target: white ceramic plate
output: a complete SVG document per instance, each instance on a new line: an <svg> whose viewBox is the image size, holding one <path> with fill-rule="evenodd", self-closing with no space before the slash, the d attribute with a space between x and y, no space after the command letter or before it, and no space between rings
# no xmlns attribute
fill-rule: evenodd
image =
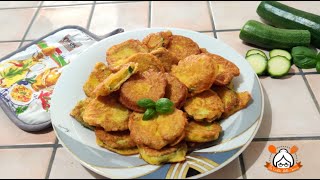
<svg viewBox="0 0 320 180"><path fill-rule="evenodd" d="M51 103L51 117L53 126L58 138L63 145L81 164L99 174L111 178L199 178L209 174L225 166L238 156L249 144L255 135L260 125L264 107L263 93L258 78L244 58L226 44L216 39L200 33L187 30L171 28L153 28L132 31L118 34L98 42L82 53L67 66L56 84ZM85 97L82 87L97 61L105 62L107 49L114 45L130 39L137 39L141 40L147 35L153 32L157 32L170 29L174 34L181 35L191 38L201 47L206 48L209 52L217 54L224 57L237 65L241 71L241 75L233 80L237 91L249 91L252 96L253 100L247 108L236 113L221 123L224 132L220 139L212 146L202 149L198 149L187 155L187 159L184 163L170 164L159 166L149 165L139 158L138 155L130 156L122 156L99 147L96 143L94 132L87 129L82 126L68 115L77 102Z"/></svg>

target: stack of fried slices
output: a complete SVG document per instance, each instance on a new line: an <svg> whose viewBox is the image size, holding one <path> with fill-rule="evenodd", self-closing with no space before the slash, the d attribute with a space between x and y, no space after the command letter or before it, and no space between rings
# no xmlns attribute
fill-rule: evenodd
<svg viewBox="0 0 320 180"><path fill-rule="evenodd" d="M95 131L97 145L122 155L140 154L140 157L150 164L156 165L166 163L171 163L184 161L189 147L217 140L222 131L219 122L247 106L251 98L249 92L235 92L231 81L235 76L239 76L240 72L236 65L220 56L209 52L204 48L200 48L192 39L179 35L174 35L169 31L150 34L141 41L132 39L113 46L107 50L106 55L107 66L104 62L97 63L83 87L87 98L78 102L70 114L83 125ZM143 114L146 109L138 106L137 101L144 98L148 98L156 101L164 97L169 99L174 103L175 109L171 114L159 114L149 120L143 120Z"/></svg>

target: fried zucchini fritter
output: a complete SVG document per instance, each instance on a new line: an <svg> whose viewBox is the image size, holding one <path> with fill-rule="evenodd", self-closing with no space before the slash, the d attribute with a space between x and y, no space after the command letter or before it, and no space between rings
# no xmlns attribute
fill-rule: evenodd
<svg viewBox="0 0 320 180"><path fill-rule="evenodd" d="M114 152L124 155L129 155L138 154L138 150L136 145L133 141L130 136L130 132L128 130L126 131L107 132L102 128L96 128L95 131L97 143L98 145L107 149Z"/></svg>
<svg viewBox="0 0 320 180"><path fill-rule="evenodd" d="M131 39L129 40L128 40L119 44L115 45L108 49L106 53L107 59L106 59L112 71L118 71L120 67L121 66L127 62L125 60L131 56L137 53L148 53L148 48L138 40Z"/></svg>
<svg viewBox="0 0 320 180"><path fill-rule="evenodd" d="M157 150L144 146L140 146L138 147L141 158L148 163L154 165L159 165L165 163L175 163L184 161L186 156L187 150L187 146L185 142L181 142L181 143L175 146L171 147L164 147L163 149Z"/></svg>
<svg viewBox="0 0 320 180"><path fill-rule="evenodd" d="M178 60L182 60L191 55L195 55L200 53L200 50L198 44L196 43L191 39L190 38L179 35L174 35L169 39L171 39L169 44L167 48L169 52L173 54L174 56L178 58Z"/></svg>
<svg viewBox="0 0 320 180"><path fill-rule="evenodd" d="M155 56L149 53L138 53L134 55L133 55L126 60L127 62L131 62L138 63L138 67L137 71L140 73L142 73L150 69L154 69L154 70L159 72L163 72L165 71L163 66L159 59Z"/></svg>
<svg viewBox="0 0 320 180"><path fill-rule="evenodd" d="M182 136L184 135L185 129L187 125L187 119L183 111L176 109L173 113L169 114L162 114L158 115L152 119L147 121L143 120L143 114L134 112L130 116L129 125L130 133L131 137L138 146L147 146L153 149L159 150L168 145L172 145L177 144L179 140L183 140Z"/></svg>
<svg viewBox="0 0 320 180"><path fill-rule="evenodd" d="M181 82L185 84L188 88L189 93L193 96L194 95L200 93L209 89L212 85L216 78L217 65L212 59L210 56L203 54L199 54L201 55L193 55L189 56L183 60L179 61L178 65L172 67L171 74L178 78Z"/></svg>
<svg viewBox="0 0 320 180"><path fill-rule="evenodd" d="M167 83L165 97L169 99L173 102L175 107L179 109L182 107L186 99L188 94L188 90L186 86L182 83L175 77L172 75L168 73L165 73L165 75L168 85Z"/></svg>
<svg viewBox="0 0 320 180"><path fill-rule="evenodd" d="M238 102L235 107L228 112L222 114L222 118L227 118L240 110L246 108L249 103L251 99L251 95L246 91L247 92L243 92L237 93L237 96Z"/></svg>
<svg viewBox="0 0 320 180"><path fill-rule="evenodd" d="M217 119L219 119L224 111L224 106L218 94L211 90L207 90L188 99L187 99L185 105L184 103L184 108L188 115L192 117L193 117L194 120L199 121L204 121L211 122Z"/></svg>
<svg viewBox="0 0 320 180"><path fill-rule="evenodd" d="M220 86L224 86L230 83L234 77L238 76L240 75L240 71L238 67L235 64L220 56L215 54L207 53L208 55L212 57L213 60L217 63L218 67L217 75L214 84Z"/></svg>
<svg viewBox="0 0 320 180"><path fill-rule="evenodd" d="M230 114L232 110L236 107L239 101L238 98L237 93L233 90L226 87L220 86L216 86L218 87L214 87L213 89L218 95L221 99L224 105L224 109L223 118L225 114Z"/></svg>
<svg viewBox="0 0 320 180"><path fill-rule="evenodd" d="M152 51L151 50L151 55L152 54L158 58L160 60L164 67L166 72L170 72L172 67L172 65L177 65L179 61L174 55L170 53L167 49L163 48L159 48L157 49L156 49Z"/></svg>
<svg viewBox="0 0 320 180"><path fill-rule="evenodd" d="M80 100L73 109L70 114L72 117L76 119L79 123L85 127L86 127L92 130L95 128L91 126L83 120L83 113L85 109L89 103L92 99L91 98L87 98L83 100Z"/></svg>
<svg viewBox="0 0 320 180"><path fill-rule="evenodd" d="M93 94L96 96L94 97L102 96L106 96L115 91L119 90L122 84L134 74L136 73L138 68L138 64L136 63L131 62L121 67L121 69L117 72L110 75L94 89Z"/></svg>
<svg viewBox="0 0 320 180"><path fill-rule="evenodd" d="M217 123L200 122L192 121L188 123L186 130L186 135L185 140L188 142L203 143L213 141L218 139L219 137L220 132L222 131L222 127Z"/></svg>
<svg viewBox="0 0 320 180"><path fill-rule="evenodd" d="M96 63L94 68L89 77L85 83L83 87L83 89L85 93L88 97L92 97L96 96L93 93L94 89L105 79L112 73L109 69L104 63L100 62Z"/></svg>
<svg viewBox="0 0 320 180"><path fill-rule="evenodd" d="M172 36L172 32L170 31L164 31L162 32L152 33L147 36L143 39L142 43L148 47L150 51L161 47L167 47L170 41L170 37Z"/></svg>
<svg viewBox="0 0 320 180"><path fill-rule="evenodd" d="M101 96L94 99L90 101L83 113L83 120L87 123L92 126L99 126L105 129L105 131L123 131L128 129L128 123L130 112L127 108L125 108L122 104L118 102L118 95L117 95L113 93L114 94L112 94L108 96Z"/></svg>
<svg viewBox="0 0 320 180"><path fill-rule="evenodd" d="M228 117L247 106L251 99L251 95L247 92L242 92L238 93L233 90L226 87L214 87L213 90L218 94L222 101L224 105L224 112L221 117L223 118L223 119Z"/></svg>
<svg viewBox="0 0 320 180"><path fill-rule="evenodd" d="M165 93L165 88L167 84L167 82L165 78L163 73L159 72L155 72L154 70L149 70L147 71L146 71L141 74L137 74L133 76L127 81L123 84L120 90L120 102L126 107L134 111L139 112L144 112L145 109L140 107L137 105L137 101L143 98L149 98L153 100L154 101L156 101L161 98L164 97Z"/></svg>

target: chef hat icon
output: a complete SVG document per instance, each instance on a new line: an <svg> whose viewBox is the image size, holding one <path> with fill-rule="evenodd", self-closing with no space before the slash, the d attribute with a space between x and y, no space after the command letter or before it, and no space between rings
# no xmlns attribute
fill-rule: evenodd
<svg viewBox="0 0 320 180"><path fill-rule="evenodd" d="M273 161L273 166L277 167L278 168L288 168L293 166L294 164L294 159L292 155L285 149L280 149L278 153L274 156Z"/></svg>

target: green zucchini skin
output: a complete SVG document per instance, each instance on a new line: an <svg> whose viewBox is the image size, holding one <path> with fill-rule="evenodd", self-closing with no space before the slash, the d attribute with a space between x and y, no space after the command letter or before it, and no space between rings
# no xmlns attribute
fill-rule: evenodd
<svg viewBox="0 0 320 180"><path fill-rule="evenodd" d="M259 5L256 11L261 18L262 18L272 25L276 27L290 29L295 29L306 30L310 31L311 35L311 43L316 47L320 48L320 16L290 7L281 3L274 1L262 1Z"/></svg>
<svg viewBox="0 0 320 180"><path fill-rule="evenodd" d="M290 49L296 46L310 46L311 36L309 30L300 30L282 29L273 27L259 22L254 20L249 20L241 29L239 37L244 41L264 48L271 49Z"/></svg>

